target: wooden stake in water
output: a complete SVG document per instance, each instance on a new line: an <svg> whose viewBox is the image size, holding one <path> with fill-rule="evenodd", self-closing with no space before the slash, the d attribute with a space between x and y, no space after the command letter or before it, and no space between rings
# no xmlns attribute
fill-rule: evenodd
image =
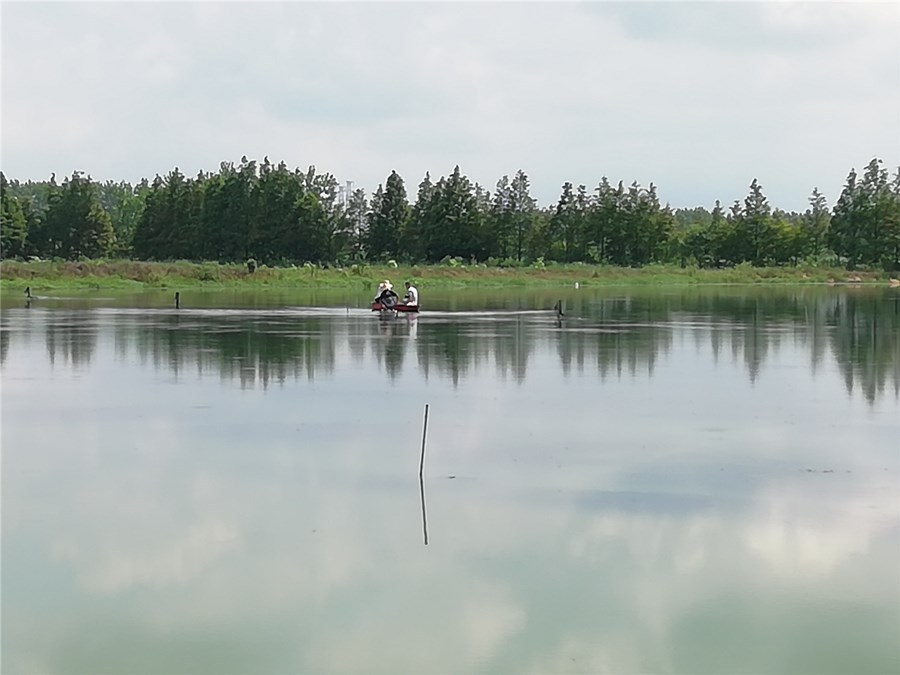
<svg viewBox="0 0 900 675"><path fill-rule="evenodd" d="M419 475L421 479L423 475L426 441L427 429L428 415L429 405L425 404L424 416L423 431L422 444L421 449L420 464Z"/></svg>

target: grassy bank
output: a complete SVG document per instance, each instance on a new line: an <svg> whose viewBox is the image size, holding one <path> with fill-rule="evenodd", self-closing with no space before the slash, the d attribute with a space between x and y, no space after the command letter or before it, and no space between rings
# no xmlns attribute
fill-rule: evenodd
<svg viewBox="0 0 900 675"><path fill-rule="evenodd" d="M281 268L261 267L251 274L244 265L182 262L166 263L100 260L79 262L47 261L24 262L4 261L0 266L0 281L5 290L20 290L28 286L35 290L127 290L204 287L216 288L315 287L351 287L374 288L379 280L387 278L398 284L407 279L427 287L492 286L557 286L578 284L582 286L797 283L888 283L889 275L883 272L849 272L845 270L807 267L784 267L756 268L746 265L725 269L703 269L656 265L637 269L577 264L536 267L501 268L478 265L456 266L434 265L427 266L357 265L343 268L308 266Z"/></svg>

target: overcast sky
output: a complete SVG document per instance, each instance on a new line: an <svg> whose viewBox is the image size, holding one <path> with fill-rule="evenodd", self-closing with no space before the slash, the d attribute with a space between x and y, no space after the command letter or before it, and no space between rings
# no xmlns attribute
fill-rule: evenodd
<svg viewBox="0 0 900 675"><path fill-rule="evenodd" d="M900 3L552 2L362 2L39 3L2 1L2 169L9 178L38 180L82 170L99 180L138 180L179 167L185 174L216 170L222 161L239 161L242 155L330 173L371 193L394 169L404 178L411 200L426 170L436 179L459 165L463 173L491 190L501 176L525 170L540 205L556 203L565 180L593 189L602 177L658 186L661 199L675 207L729 203L745 197L755 177L774 207L802 210L816 185L833 205L850 168L861 169L876 155L893 171L900 163Z"/></svg>

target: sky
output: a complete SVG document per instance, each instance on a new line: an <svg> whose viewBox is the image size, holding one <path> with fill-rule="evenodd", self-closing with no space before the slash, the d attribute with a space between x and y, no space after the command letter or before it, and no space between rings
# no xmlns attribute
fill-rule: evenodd
<svg viewBox="0 0 900 675"><path fill-rule="evenodd" d="M136 181L178 168L189 176L246 157L327 173L370 194L396 169L412 201L426 172L435 180L455 168L491 191L501 177L524 170L539 206L554 205L566 180L592 191L602 179L656 185L662 201L676 207L727 205L746 196L755 178L774 207L804 211L815 186L833 206L851 168L860 171L875 156L893 173L900 164L900 2L297 2L37 2L4 0L0 5L2 60L0 167L8 179L42 180L83 170L97 180Z"/></svg>

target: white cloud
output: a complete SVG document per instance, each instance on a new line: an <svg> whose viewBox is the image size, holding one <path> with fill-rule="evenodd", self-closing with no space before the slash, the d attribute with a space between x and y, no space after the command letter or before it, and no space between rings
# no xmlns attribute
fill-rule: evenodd
<svg viewBox="0 0 900 675"><path fill-rule="evenodd" d="M878 155L890 165L900 164L900 31L900 10L892 3L456 3L3 3L3 170L11 177L39 179L79 168L97 177L134 180L179 166L185 173L216 169L219 162L266 155L305 168L309 163L372 190L395 168L411 187L428 171L440 177L457 165L474 180L491 188L500 176L524 168L542 205L553 203L566 179L594 187L601 177L658 184L662 198L685 206L743 198L751 180L758 176L774 205L800 209L815 184L834 202L847 171Z"/></svg>
<svg viewBox="0 0 900 675"><path fill-rule="evenodd" d="M82 545L75 539L68 538L54 543L54 557L71 564L79 571L80 581L86 588L106 593L115 593L140 587L146 587L158 590L173 585L185 585L193 582L219 559L239 544L239 534L232 526L220 521L213 520L208 522L194 523L181 527L173 526L174 532L166 532L166 536L158 541L147 541L145 534L118 532L114 539L106 543L108 547L100 551Z"/></svg>

